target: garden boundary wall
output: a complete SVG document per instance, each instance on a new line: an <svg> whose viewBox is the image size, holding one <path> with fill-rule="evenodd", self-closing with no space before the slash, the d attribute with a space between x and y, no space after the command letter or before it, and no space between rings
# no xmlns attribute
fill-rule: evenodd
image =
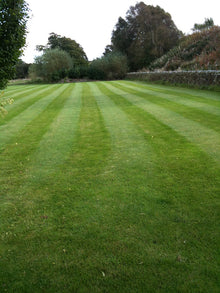
<svg viewBox="0 0 220 293"><path fill-rule="evenodd" d="M187 85L204 86L220 86L220 71L214 70L204 70L200 71L164 71L158 72L135 72L127 73L126 78L135 80L152 81L152 82L157 81L165 82L173 84L183 84Z"/></svg>

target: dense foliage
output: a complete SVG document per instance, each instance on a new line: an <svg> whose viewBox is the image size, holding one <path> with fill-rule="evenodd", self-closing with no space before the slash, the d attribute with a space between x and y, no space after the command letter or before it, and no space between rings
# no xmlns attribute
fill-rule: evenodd
<svg viewBox="0 0 220 293"><path fill-rule="evenodd" d="M38 51L44 51L48 49L59 49L68 53L72 59L75 66L84 65L88 63L88 59L85 52L84 51L80 44L79 44L74 40L70 39L72 38L63 37L54 33L51 33L48 39L48 42L46 46L38 45L37 48Z"/></svg>
<svg viewBox="0 0 220 293"><path fill-rule="evenodd" d="M51 82L60 80L60 79L65 77L68 75L68 71L72 66L72 60L69 54L66 52L62 50L58 49L47 49L42 56L39 56L35 58L35 62L30 68L30 76L33 80L39 77L43 79L44 81L48 81Z"/></svg>
<svg viewBox="0 0 220 293"><path fill-rule="evenodd" d="M182 38L180 44L172 49L166 54L152 63L149 68L153 70L157 69L164 70L175 70L179 69L184 70L220 70L220 27L214 26L213 28L197 31L190 35L186 36Z"/></svg>
<svg viewBox="0 0 220 293"><path fill-rule="evenodd" d="M121 79L125 77L127 70L127 60L126 56L119 52L112 52L100 58L95 59L90 65L89 76L92 79L102 80L107 79L107 80L112 79Z"/></svg>
<svg viewBox="0 0 220 293"><path fill-rule="evenodd" d="M178 43L181 33L177 28L171 18L170 14L166 13L163 9L158 6L156 7L144 4L143 2L138 2L135 6L131 6L127 13L126 19L119 18L112 35L112 49L120 51L127 56L130 70L136 70L148 65L154 60L167 52ZM108 45L108 50L111 49Z"/></svg>
<svg viewBox="0 0 220 293"><path fill-rule="evenodd" d="M79 78L87 76L88 63L88 59L82 47L76 41L66 37L63 37L54 33L51 33L48 39L48 42L46 46L40 45L36 46L38 51L43 52L42 56L36 58L35 63L31 66L30 71L30 77L35 80L39 77L45 81L54 82L67 77L74 78Z"/></svg>
<svg viewBox="0 0 220 293"><path fill-rule="evenodd" d="M30 64L29 64L25 62L20 59L19 59L17 63L16 62L15 73L15 79L23 79L28 77L28 75Z"/></svg>
<svg viewBox="0 0 220 293"><path fill-rule="evenodd" d="M195 23L193 29L191 30L196 31L201 31L207 29L208 29L214 26L214 22L212 18L206 18L204 22L205 23L199 24Z"/></svg>
<svg viewBox="0 0 220 293"><path fill-rule="evenodd" d="M73 60L67 52L59 49L48 49L44 51L42 56L36 57L34 64L30 66L29 72L31 79L36 81L39 78L44 81L51 82L55 82L65 78L74 79L80 79L103 80L120 79L124 78L127 72L127 59L124 55L119 52L113 52L92 61L90 64L78 65L73 64Z"/></svg>
<svg viewBox="0 0 220 293"><path fill-rule="evenodd" d="M26 27L28 16L28 6L24 0L1 0L0 3L0 89L2 89L7 85L7 81L13 77L15 69L15 66L20 55L21 55L22 49L21 49L25 44L26 31Z"/></svg>

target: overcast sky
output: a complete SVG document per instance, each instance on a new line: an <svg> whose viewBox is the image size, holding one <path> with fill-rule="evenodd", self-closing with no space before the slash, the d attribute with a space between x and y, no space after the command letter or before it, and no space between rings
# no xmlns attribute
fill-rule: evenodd
<svg viewBox="0 0 220 293"><path fill-rule="evenodd" d="M36 45L46 45L48 37L51 32L73 39L82 46L90 61L101 56L104 51L106 45L110 44L111 36L112 31L120 16L125 18L126 13L130 6L133 6L140 1L132 0L45 0L26 0L31 10L31 17L28 24L27 46L22 59L26 62L30 63L34 61L34 57L39 53L35 51ZM212 17L216 25L220 25L220 0L211 0L207 1L201 0L185 0L181 1L175 0L145 0L144 3L148 5L159 6L169 13L177 27L185 34L190 33L194 23L203 23L205 19Z"/></svg>

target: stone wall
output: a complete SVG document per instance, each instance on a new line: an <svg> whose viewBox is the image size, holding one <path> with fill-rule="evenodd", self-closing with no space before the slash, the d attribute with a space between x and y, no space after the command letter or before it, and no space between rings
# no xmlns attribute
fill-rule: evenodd
<svg viewBox="0 0 220 293"><path fill-rule="evenodd" d="M206 70L208 71L174 71L152 72L138 72L128 73L126 77L128 79L142 80L149 81L160 81L167 82L173 84L183 84L187 85L204 86L220 86L220 71L210 70Z"/></svg>

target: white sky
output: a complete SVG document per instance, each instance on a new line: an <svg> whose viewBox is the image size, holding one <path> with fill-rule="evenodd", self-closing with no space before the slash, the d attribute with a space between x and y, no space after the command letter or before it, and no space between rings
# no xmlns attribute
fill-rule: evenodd
<svg viewBox="0 0 220 293"><path fill-rule="evenodd" d="M34 57L39 53L35 51L36 45L46 45L48 37L51 32L73 39L82 46L90 61L101 56L104 51L106 45L110 44L112 30L116 24L119 17L125 18L128 9L141 1L131 0L26 0L31 10L31 17L28 23L27 47L22 58L25 62L30 63L34 61ZM194 23L203 23L205 19L212 17L216 25L220 25L220 0L184 0L180 1L176 0L144 0L143 2L148 5L159 6L169 13L177 27L185 33L190 33Z"/></svg>

